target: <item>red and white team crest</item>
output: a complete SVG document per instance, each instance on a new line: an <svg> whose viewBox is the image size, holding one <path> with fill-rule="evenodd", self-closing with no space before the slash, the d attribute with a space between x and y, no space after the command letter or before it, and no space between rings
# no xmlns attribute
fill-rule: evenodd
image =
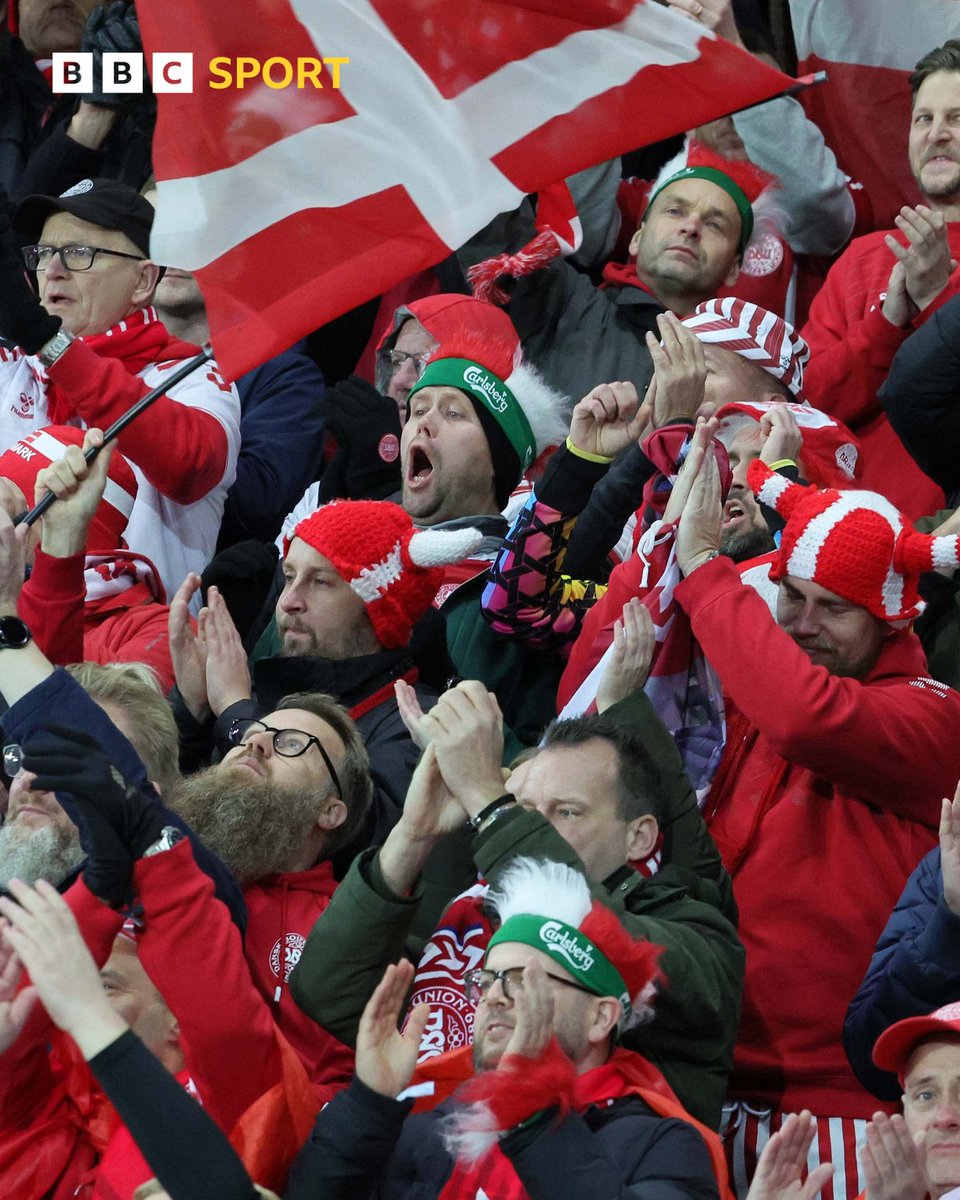
<svg viewBox="0 0 960 1200"><path fill-rule="evenodd" d="M283 947L283 972L282 979L285 984L288 980L292 971L299 961L307 938L298 933L288 932L285 936ZM271 970L275 977L281 978L281 940L277 939L270 953L269 962Z"/></svg>
<svg viewBox="0 0 960 1200"><path fill-rule="evenodd" d="M752 277L757 277L772 274L780 268L784 258L783 241L773 232L765 231L751 242L744 255L742 266L743 273Z"/></svg>

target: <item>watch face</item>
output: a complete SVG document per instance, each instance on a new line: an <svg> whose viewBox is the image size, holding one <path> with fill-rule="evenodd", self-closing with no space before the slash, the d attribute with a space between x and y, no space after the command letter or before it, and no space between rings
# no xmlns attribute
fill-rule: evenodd
<svg viewBox="0 0 960 1200"><path fill-rule="evenodd" d="M18 617L10 615L0 618L0 648L20 648L28 644L31 637L29 629L25 623Z"/></svg>

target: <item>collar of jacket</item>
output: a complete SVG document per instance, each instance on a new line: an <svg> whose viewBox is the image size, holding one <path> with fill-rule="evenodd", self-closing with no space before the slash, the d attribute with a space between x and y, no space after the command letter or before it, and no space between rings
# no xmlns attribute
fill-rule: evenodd
<svg viewBox="0 0 960 1200"><path fill-rule="evenodd" d="M391 681L404 675L413 664L407 647L393 650L385 650L369 655L339 660L308 656L264 658L254 663L253 670L254 691L264 712L272 711L283 696L296 691L320 691L332 695L347 707L353 707Z"/></svg>

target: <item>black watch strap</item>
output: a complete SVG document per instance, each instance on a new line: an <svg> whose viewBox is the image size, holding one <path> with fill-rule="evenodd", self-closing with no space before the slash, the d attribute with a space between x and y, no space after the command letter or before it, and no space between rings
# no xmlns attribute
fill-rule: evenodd
<svg viewBox="0 0 960 1200"><path fill-rule="evenodd" d="M0 616L0 649L19 649L28 645L31 640L31 632L25 622L15 615Z"/></svg>

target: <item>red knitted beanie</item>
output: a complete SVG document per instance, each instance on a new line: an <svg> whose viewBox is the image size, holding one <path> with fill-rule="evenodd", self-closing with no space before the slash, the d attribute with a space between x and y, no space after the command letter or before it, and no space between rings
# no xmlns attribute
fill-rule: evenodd
<svg viewBox="0 0 960 1200"><path fill-rule="evenodd" d="M918 616L925 606L918 593L919 574L941 566L960 566L960 538L921 535L888 499L871 491L805 488L774 472L758 458L748 468L748 482L758 499L787 518L778 554L769 574L774 582L786 575L815 583L894 626L908 622Z"/></svg>
<svg viewBox="0 0 960 1200"><path fill-rule="evenodd" d="M430 606L443 580L442 567L470 556L483 538L476 529L416 531L410 516L399 506L386 501L336 501L319 509L297 525L293 534L329 560L338 573L363 601L378 641L388 650L408 644L413 626ZM291 539L287 539L284 549L286 554Z"/></svg>

